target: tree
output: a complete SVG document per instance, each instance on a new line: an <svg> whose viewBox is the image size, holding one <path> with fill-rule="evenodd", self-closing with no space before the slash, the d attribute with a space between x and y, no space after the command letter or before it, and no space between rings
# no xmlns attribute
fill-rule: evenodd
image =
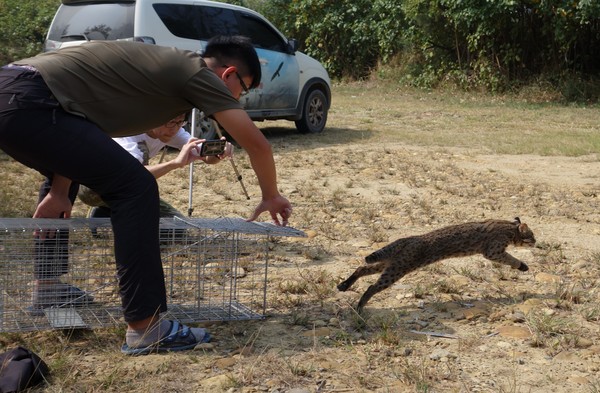
<svg viewBox="0 0 600 393"><path fill-rule="evenodd" d="M261 6L258 11L264 14L287 35L298 39L301 45L301 50L321 61L333 77L365 78L376 67L379 61L384 60L400 50L403 44L402 35L405 22L398 0L272 0Z"/></svg>
<svg viewBox="0 0 600 393"><path fill-rule="evenodd" d="M420 73L414 77L429 81L453 78L464 86L482 86L490 90L501 90L512 84L522 82L544 75L563 75L567 73L581 73L592 75L600 73L600 54L596 49L600 44L600 2L591 0L498 0L494 1L474 0L404 0L403 6L411 35L407 40L411 42L412 50L420 55L421 62Z"/></svg>
<svg viewBox="0 0 600 393"><path fill-rule="evenodd" d="M0 63L5 64L21 58L33 56L40 52L48 29L54 14L60 4L60 0L0 0Z"/></svg>

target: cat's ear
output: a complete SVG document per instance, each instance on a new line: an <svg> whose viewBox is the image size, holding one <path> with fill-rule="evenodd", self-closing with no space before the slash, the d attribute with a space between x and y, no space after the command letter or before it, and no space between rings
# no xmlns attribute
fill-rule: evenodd
<svg viewBox="0 0 600 393"><path fill-rule="evenodd" d="M521 224L519 224L518 228L520 233L525 233L529 231L527 224L523 223Z"/></svg>
<svg viewBox="0 0 600 393"><path fill-rule="evenodd" d="M520 218L519 217L515 217L514 220L514 224L521 224Z"/></svg>

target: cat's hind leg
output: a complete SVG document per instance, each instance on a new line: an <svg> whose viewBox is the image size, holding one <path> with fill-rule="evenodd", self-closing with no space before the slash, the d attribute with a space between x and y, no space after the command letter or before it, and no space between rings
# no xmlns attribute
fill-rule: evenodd
<svg viewBox="0 0 600 393"><path fill-rule="evenodd" d="M357 268L352 275L342 282L336 286L339 291L345 291L349 289L358 279L364 276L380 273L384 270L387 265L387 262L381 262L368 265L363 265Z"/></svg>

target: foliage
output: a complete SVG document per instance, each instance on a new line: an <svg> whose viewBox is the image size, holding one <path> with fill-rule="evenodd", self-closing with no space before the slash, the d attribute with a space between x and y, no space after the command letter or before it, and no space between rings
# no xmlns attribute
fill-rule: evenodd
<svg viewBox="0 0 600 393"><path fill-rule="evenodd" d="M400 2L388 0L359 1L307 0L254 0L253 4L288 35L299 39L305 52L321 60L333 77L363 78L378 64L391 64L400 70L402 81L412 85L432 87L450 83L465 88L479 88L493 92L506 90L541 78L563 92L566 98L580 91L589 100L597 96L587 84L600 73L600 52L596 50L600 43L600 2L593 0L404 0Z"/></svg>
<svg viewBox="0 0 600 393"><path fill-rule="evenodd" d="M567 100L596 101L600 96L600 50L600 2L595 0L297 0L224 0L256 10L264 15L287 36L298 40L301 50L321 61L334 78L362 79L371 75L374 69L393 68L389 75L406 84L424 87L451 85L461 88L500 92L535 82L552 86ZM39 52L52 17L61 0L0 0L0 63L34 55Z"/></svg>
<svg viewBox="0 0 600 393"><path fill-rule="evenodd" d="M299 40L302 50L321 61L333 77L365 78L380 61L384 61L402 48L402 32L404 28L404 19L401 15L401 9L397 1L383 0L296 0L292 1L282 0L271 0L268 6L260 9L270 20L287 34Z"/></svg>
<svg viewBox="0 0 600 393"><path fill-rule="evenodd" d="M0 63L4 64L19 59L35 55L40 52L49 26L54 14L60 3L60 0L37 0L33 1L13 0L0 0Z"/></svg>
<svg viewBox="0 0 600 393"><path fill-rule="evenodd" d="M451 0L405 0L403 6L409 27L408 32L413 51L418 55L422 73L413 74L417 83L430 84L450 76L460 85L465 87L480 86L492 91L502 90L516 81L524 82L538 75L596 74L600 71L600 54L596 49L600 43L600 6L597 1L585 0L574 1L556 0L500 0L496 1L466 0L458 2Z"/></svg>

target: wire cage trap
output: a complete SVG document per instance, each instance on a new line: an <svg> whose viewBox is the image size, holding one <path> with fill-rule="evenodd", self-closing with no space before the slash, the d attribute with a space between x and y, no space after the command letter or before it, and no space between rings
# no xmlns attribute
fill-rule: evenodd
<svg viewBox="0 0 600 393"><path fill-rule="evenodd" d="M24 219L0 218L0 332L16 332L72 328L99 328L123 323L113 250L113 235L110 220L97 218L47 219ZM259 319L263 318L266 310L266 288L271 237L305 237L303 232L293 228L232 218L205 219L201 218L161 218L160 227L160 244L167 294L168 311L165 317L183 322L221 321ZM41 229L48 235L43 239L38 235Z"/></svg>

